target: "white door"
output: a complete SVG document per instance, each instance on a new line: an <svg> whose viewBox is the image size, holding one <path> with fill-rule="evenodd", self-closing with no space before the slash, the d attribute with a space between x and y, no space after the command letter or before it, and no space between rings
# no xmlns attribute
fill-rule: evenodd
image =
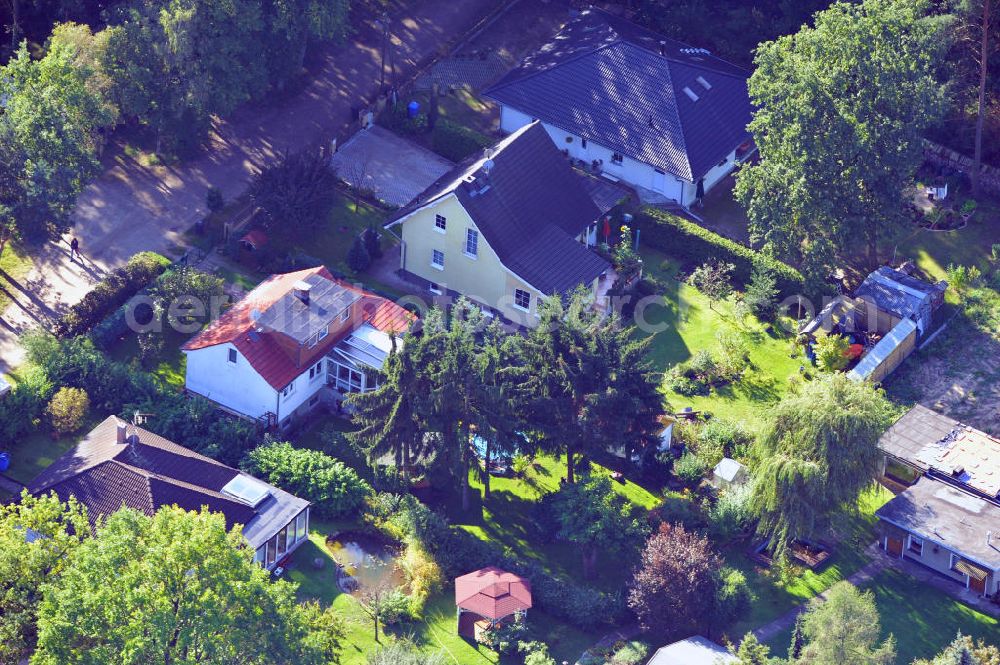
<svg viewBox="0 0 1000 665"><path fill-rule="evenodd" d="M666 184L666 173L658 169L654 169L652 177L651 188L654 191L662 193L665 192Z"/></svg>

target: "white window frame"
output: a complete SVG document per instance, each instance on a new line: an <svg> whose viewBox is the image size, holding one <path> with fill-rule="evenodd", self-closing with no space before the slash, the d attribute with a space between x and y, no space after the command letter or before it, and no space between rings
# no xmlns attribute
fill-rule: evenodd
<svg viewBox="0 0 1000 665"><path fill-rule="evenodd" d="M526 290L518 288L514 288L514 301L513 306L517 309L526 312L530 312L531 298L531 293ZM524 294L527 298L527 305L523 306L518 303L518 294L520 293Z"/></svg>
<svg viewBox="0 0 1000 665"><path fill-rule="evenodd" d="M432 268L443 271L444 267L445 255L443 251L435 249L432 249L432 255L430 265ZM439 254L440 256L440 263L435 262Z"/></svg>
<svg viewBox="0 0 1000 665"><path fill-rule="evenodd" d="M329 335L329 331L328 326L321 329L317 332L317 342L322 340Z"/></svg>
<svg viewBox="0 0 1000 665"><path fill-rule="evenodd" d="M624 157L623 153L613 152L610 159L610 163L618 166L622 166L624 161Z"/></svg>
<svg viewBox="0 0 1000 665"><path fill-rule="evenodd" d="M350 317L351 310L351 306L349 304L342 312L340 316L340 322L346 322Z"/></svg>
<svg viewBox="0 0 1000 665"><path fill-rule="evenodd" d="M922 557L924 543L923 539L911 535L908 536L907 549L906 551L919 557ZM919 549L914 551L913 545L917 545Z"/></svg>
<svg viewBox="0 0 1000 665"><path fill-rule="evenodd" d="M233 364L231 365L236 365L238 360L238 354L237 350L233 348L228 349L227 359L228 363Z"/></svg>
<svg viewBox="0 0 1000 665"><path fill-rule="evenodd" d="M477 229L468 228L466 233L465 246L464 252L465 256L471 259L478 259L478 247L479 233ZM470 239L474 251L469 252L470 244Z"/></svg>
<svg viewBox="0 0 1000 665"><path fill-rule="evenodd" d="M322 368L323 362L321 360L309 369L309 376L310 382L321 376L322 372Z"/></svg>
<svg viewBox="0 0 1000 665"><path fill-rule="evenodd" d="M442 295L442 290L440 286L436 283L432 282L428 282L428 291L433 294L438 295Z"/></svg>
<svg viewBox="0 0 1000 665"><path fill-rule="evenodd" d="M439 233L443 234L447 232L447 218L440 214L435 214L435 220L434 229Z"/></svg>
<svg viewBox="0 0 1000 665"><path fill-rule="evenodd" d="M295 392L295 382L294 380L291 382L282 389L282 399L287 398Z"/></svg>

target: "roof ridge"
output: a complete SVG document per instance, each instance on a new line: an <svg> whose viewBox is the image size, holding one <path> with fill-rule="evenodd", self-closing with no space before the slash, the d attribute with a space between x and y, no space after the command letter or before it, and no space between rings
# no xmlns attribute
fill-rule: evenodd
<svg viewBox="0 0 1000 665"><path fill-rule="evenodd" d="M626 42L621 37L619 33L611 28L616 35L616 38L605 44L599 46L591 50L584 49L579 53L568 57L567 59L552 63L550 66L528 73L523 76L505 83L504 81L509 75L514 73L525 64L524 58L515 70L514 68L499 81L485 90L483 96L490 97L492 92L510 85L531 79L539 75L551 72L554 69L596 54L612 46Z"/></svg>

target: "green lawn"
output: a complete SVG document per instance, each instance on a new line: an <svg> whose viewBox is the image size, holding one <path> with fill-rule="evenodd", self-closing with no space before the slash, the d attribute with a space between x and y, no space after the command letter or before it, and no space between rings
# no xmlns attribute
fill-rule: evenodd
<svg viewBox="0 0 1000 665"><path fill-rule="evenodd" d="M802 568L794 568L791 573L780 575L773 569L760 569L746 554L749 544L745 543L730 548L724 552L728 564L743 570L755 596L749 616L729 629L728 634L734 640L749 631L768 623L854 573L869 561L863 549L875 539L873 527L875 523L874 511L893 497L890 492L880 485L862 496L857 514L843 516L835 527L837 544L829 563L816 572Z"/></svg>
<svg viewBox="0 0 1000 665"><path fill-rule="evenodd" d="M65 452L74 446L95 426L109 414L96 413L92 410L89 419L74 433L55 438L51 434L47 425L43 425L8 449L11 456L10 468L4 474L26 485Z"/></svg>
<svg viewBox="0 0 1000 665"><path fill-rule="evenodd" d="M325 546L325 537L336 529L352 526L329 524L314 520L311 524L310 541L297 551L288 578L299 584L299 594L302 599L315 598L324 603L332 603L346 623L346 634L341 661L343 665L364 665L367 654L377 649L378 645L374 640L373 626L353 597L339 592L334 579L332 558ZM471 665L500 662L497 654L458 636L456 632L456 618L452 586L448 582L442 591L430 599L425 609L424 621L395 627L381 639L383 644L397 636L410 637L427 652L443 652L449 662L464 665ZM532 610L528 616L528 624L533 634L530 639L541 639L548 643L557 661L567 660L573 662L592 641L593 637L559 623L540 611ZM320 571L315 570L310 563L316 558L323 558L326 566Z"/></svg>
<svg viewBox="0 0 1000 665"><path fill-rule="evenodd" d="M933 277L940 279L945 278L945 270L949 264L966 265L982 264L989 255L993 244L1000 243L1000 203L987 199L982 199L977 213L965 228L953 231L935 232L919 229L899 244L898 258L914 259L919 267Z"/></svg>
<svg viewBox="0 0 1000 665"><path fill-rule="evenodd" d="M23 281L34 265L32 258L25 249L15 247L9 243L0 257L0 314L10 305L12 300L8 292L23 301L25 297L23 293L18 294L18 288L10 284L8 280L12 280L23 286Z"/></svg>
<svg viewBox="0 0 1000 665"><path fill-rule="evenodd" d="M787 393L789 377L797 373L805 358L790 356L790 337L777 330L768 333L764 326L752 318L744 323L737 322L731 301L710 306L709 300L696 289L675 279L678 264L671 257L652 249L643 249L644 272L669 285L661 306L651 306L646 312L646 319L652 324L668 324L664 330L654 333L650 353L651 361L657 370L662 371L688 359L699 350L717 351L717 331L732 330L745 336L750 346L750 358L755 367L740 383L726 386L705 396L687 397L667 390L664 397L676 411L689 405L699 411L708 411L717 417L744 422L750 429L759 429L765 419L767 408L778 401Z"/></svg>
<svg viewBox="0 0 1000 665"><path fill-rule="evenodd" d="M896 662L902 665L911 663L914 659L932 657L952 641L958 632L994 644L1000 643L1000 621L980 612L901 572L894 570L884 570L861 588L873 591L880 616L883 636L894 635L896 642L897 655ZM791 628L778 635L768 643L774 656L786 657L791 638Z"/></svg>
<svg viewBox="0 0 1000 665"><path fill-rule="evenodd" d="M302 248L304 252L319 259L329 268L347 275L354 275L347 263L347 256L355 237L370 226L381 233L383 249L396 242L395 238L381 229L386 216L384 211L363 202L355 210L355 201L343 194L337 196L330 213L329 221L326 228L316 233L314 240Z"/></svg>
<svg viewBox="0 0 1000 665"><path fill-rule="evenodd" d="M181 346L190 338L191 334L177 332L165 324L163 334L165 339L162 350L156 358L143 367L144 370L159 378L169 385L179 389L183 388L185 381L186 355L181 351ZM140 358L137 334L129 332L109 349L108 354L112 360L128 364Z"/></svg>

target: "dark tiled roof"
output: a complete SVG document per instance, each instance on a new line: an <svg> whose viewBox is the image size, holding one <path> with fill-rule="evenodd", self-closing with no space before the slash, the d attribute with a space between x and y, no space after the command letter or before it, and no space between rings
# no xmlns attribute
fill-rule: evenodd
<svg viewBox="0 0 1000 665"><path fill-rule="evenodd" d="M98 425L75 447L56 460L27 486L32 494L54 492L64 500L72 496L87 507L92 524L102 515L112 514L123 506L151 515L161 506L174 505L190 510L199 510L202 506L225 515L228 526L243 524L243 533L252 546L258 547L306 507L309 503L275 487L269 487L270 496L255 507L222 492L223 488L235 478L246 474L201 455L141 428L134 427L112 415ZM138 438L119 444L118 431L120 424Z"/></svg>
<svg viewBox="0 0 1000 665"><path fill-rule="evenodd" d="M892 268L883 266L868 275L855 292L855 296L875 303L881 309L904 318L918 313L925 302L933 303L941 298L946 286L945 281L934 284L915 278Z"/></svg>
<svg viewBox="0 0 1000 665"><path fill-rule="evenodd" d="M552 41L486 91L484 95L531 116L692 182L696 181L742 143L751 138L747 128L753 109L746 86L747 72L708 53L650 31L599 10L589 10L570 23ZM685 88L698 98L692 101Z"/></svg>
<svg viewBox="0 0 1000 665"><path fill-rule="evenodd" d="M602 214L576 174L540 124L533 123L510 135L496 145L491 154L492 165L487 176L483 168L486 158L478 154L462 162L392 218L391 225L427 204L451 194L456 196L505 266L541 292L547 294L564 293L583 283L588 283L608 269L609 263L574 239Z"/></svg>
<svg viewBox="0 0 1000 665"><path fill-rule="evenodd" d="M993 570L1000 570L1000 544L996 535L1000 524L1000 506L942 482L925 477L876 511L876 516L907 531L939 544ZM989 531L994 534L991 541L988 537Z"/></svg>
<svg viewBox="0 0 1000 665"><path fill-rule="evenodd" d="M277 390L284 388L288 383L304 371L276 338L281 332L253 332L263 322L253 322L254 311L267 312L275 306L287 313L301 311L306 306L288 302L294 284L299 281L329 286L317 288L321 301L338 300L359 301L362 315L358 325L366 321L382 332L405 333L416 317L394 302L335 279L324 266L269 277L200 333L183 345L185 352L220 344L232 343L261 377ZM330 335L314 349L316 358L347 336L343 335Z"/></svg>

